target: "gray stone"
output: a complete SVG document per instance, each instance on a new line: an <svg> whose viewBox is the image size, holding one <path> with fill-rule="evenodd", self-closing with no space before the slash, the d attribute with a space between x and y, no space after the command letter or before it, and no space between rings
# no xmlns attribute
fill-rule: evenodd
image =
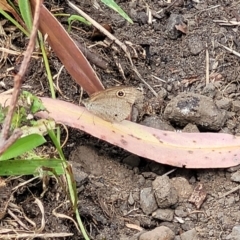
<svg viewBox="0 0 240 240"><path fill-rule="evenodd" d="M237 171L240 170L240 163L239 165L228 168L227 171L232 173Z"/></svg>
<svg viewBox="0 0 240 240"><path fill-rule="evenodd" d="M181 240L198 240L197 232L195 228L193 229L192 229L181 234L180 233Z"/></svg>
<svg viewBox="0 0 240 240"><path fill-rule="evenodd" d="M151 187L147 188L145 188L141 190L140 195L140 205L144 213L148 215L155 211L156 210L158 206L157 205L153 191Z"/></svg>
<svg viewBox="0 0 240 240"><path fill-rule="evenodd" d="M209 83L204 87L203 92L204 95L211 98L215 98L213 97L215 96L217 92L217 88L216 88L215 84L210 82L211 83Z"/></svg>
<svg viewBox="0 0 240 240"><path fill-rule="evenodd" d="M188 200L193 191L193 188L185 178L181 177L175 177L177 178L172 178L171 181L173 186L176 190L178 194L179 200L180 202L184 202L184 201Z"/></svg>
<svg viewBox="0 0 240 240"><path fill-rule="evenodd" d="M215 102L218 107L218 108L226 110L229 110L232 104L232 101L230 99L226 98L221 98L220 100L216 100Z"/></svg>
<svg viewBox="0 0 240 240"><path fill-rule="evenodd" d="M191 93L182 93L177 96L170 101L166 107L164 113L164 118L179 125L184 127L189 123L195 124L202 127L207 130L220 130L226 122L227 116L227 111L219 109L211 98L197 94Z"/></svg>
<svg viewBox="0 0 240 240"><path fill-rule="evenodd" d="M188 45L191 53L193 55L198 55L204 48L202 41L202 39L198 36L191 36L193 37L189 37L188 41Z"/></svg>
<svg viewBox="0 0 240 240"><path fill-rule="evenodd" d="M168 20L166 28L166 32L169 38L174 40L181 36L182 34L182 32L178 30L177 31L176 25L185 25L184 23L184 19L182 15L175 14L171 14L171 15Z"/></svg>
<svg viewBox="0 0 240 240"><path fill-rule="evenodd" d="M168 176L158 176L152 183L152 185L156 199L157 203L160 208L167 208L177 203L178 199L177 191L176 190L172 185L170 180Z"/></svg>
<svg viewBox="0 0 240 240"><path fill-rule="evenodd" d="M235 182L240 182L240 170L237 171L231 175L231 180Z"/></svg>
<svg viewBox="0 0 240 240"><path fill-rule="evenodd" d="M235 112L240 112L240 101L238 100L236 100L232 102L232 110Z"/></svg>
<svg viewBox="0 0 240 240"><path fill-rule="evenodd" d="M139 240L174 240L174 235L173 231L166 227L162 226L160 226L150 231L143 233L139 238Z"/></svg>
<svg viewBox="0 0 240 240"><path fill-rule="evenodd" d="M153 218L158 219L164 221L169 221L169 222L173 220L174 214L173 210L169 209L159 209L152 214Z"/></svg>
<svg viewBox="0 0 240 240"><path fill-rule="evenodd" d="M185 231L191 231L195 226L194 222L192 221L183 221L185 222L181 224L181 228Z"/></svg>
<svg viewBox="0 0 240 240"><path fill-rule="evenodd" d="M140 123L143 125L154 128L162 130L170 131L174 131L175 130L173 126L172 126L168 123L157 116L149 116L145 117L143 121Z"/></svg>
<svg viewBox="0 0 240 240"><path fill-rule="evenodd" d="M199 130L196 125L190 123L188 124L183 128L182 132L195 133L199 132Z"/></svg>
<svg viewBox="0 0 240 240"><path fill-rule="evenodd" d="M185 207L181 206L178 206L175 210L175 215L179 217L183 217L181 218L186 217L188 216L188 212L187 212Z"/></svg>
<svg viewBox="0 0 240 240"><path fill-rule="evenodd" d="M157 174L152 172L142 172L142 174L145 179L149 179L154 180L157 176Z"/></svg>
<svg viewBox="0 0 240 240"><path fill-rule="evenodd" d="M140 163L140 158L136 155L132 154L130 155L125 158L124 158L122 162L132 167L138 167Z"/></svg>
<svg viewBox="0 0 240 240"><path fill-rule="evenodd" d="M128 203L129 205L133 205L135 202L131 191L128 198Z"/></svg>
<svg viewBox="0 0 240 240"><path fill-rule="evenodd" d="M231 234L230 234L225 238L228 240L240 240L240 225L237 225L233 227Z"/></svg>

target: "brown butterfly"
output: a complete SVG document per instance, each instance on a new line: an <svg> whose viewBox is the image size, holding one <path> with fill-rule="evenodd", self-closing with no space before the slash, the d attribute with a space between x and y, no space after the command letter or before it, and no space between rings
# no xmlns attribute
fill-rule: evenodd
<svg viewBox="0 0 240 240"><path fill-rule="evenodd" d="M130 114L132 109L132 105L134 104L137 99L141 98L142 92L133 87L119 86L113 87L93 94L87 99L83 100L82 102L88 110L97 116L109 122L120 122L127 118Z"/></svg>

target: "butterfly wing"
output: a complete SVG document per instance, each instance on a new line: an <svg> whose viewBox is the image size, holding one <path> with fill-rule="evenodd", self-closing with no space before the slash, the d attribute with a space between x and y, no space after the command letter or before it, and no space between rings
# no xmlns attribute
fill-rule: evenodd
<svg viewBox="0 0 240 240"><path fill-rule="evenodd" d="M115 87L98 92L91 95L91 97L83 101L83 103L88 110L104 120L111 122L120 122L127 118L130 115L132 106L136 100L138 98L142 95L136 88L130 87L126 87L118 86L120 87Z"/></svg>

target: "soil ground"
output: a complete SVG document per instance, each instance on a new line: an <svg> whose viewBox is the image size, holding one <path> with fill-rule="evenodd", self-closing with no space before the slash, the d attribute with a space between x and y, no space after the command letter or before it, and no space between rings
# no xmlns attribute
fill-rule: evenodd
<svg viewBox="0 0 240 240"><path fill-rule="evenodd" d="M130 24L100 2L100 9L95 9L90 1L75 1L76 5L101 24L111 24L114 34L120 41L131 43L137 54L134 61L140 73L160 96L155 98L152 93L135 75L129 63L120 50L114 50L110 47L104 47L92 38L92 29L80 23L75 23L71 33L75 40L86 46L93 46L90 50L108 62L108 69L105 71L95 67L97 73L106 88L119 84L143 87L148 108L141 115L140 122L153 127L163 124L165 129L182 130L186 125L186 119L174 121L174 117L166 113L166 106L180 94L185 93L198 94L213 99L226 116L222 124L205 128L190 119L192 126L191 131L203 131L226 132L237 136L240 130L239 57L224 49L219 43L240 53L240 39L238 29L240 19L240 1L192 0L180 0L169 3L165 1L134 1L116 1L133 20L135 24ZM165 208L174 214L172 218L154 218L150 209L152 205L148 202L144 212L142 192L151 187L155 179L173 168L169 166L164 166L132 155L116 147L94 138L82 132L70 129L69 140L64 149L65 156L72 162L78 187L79 210L85 226L92 239L105 239L109 240L124 239L137 239L140 227L147 231L154 229L158 226L166 226L172 230L176 239L197 239L201 240L240 239L240 231L234 236L234 232L240 223L240 215L238 182L238 168L218 170L195 170L177 169L168 175L177 190L188 189L186 194L179 198L177 202ZM75 237L66 237L66 239L83 239L71 221L53 216L52 211L66 199L57 183L52 179L45 194L41 197L43 191L41 182L32 183L14 194L14 203L23 208L27 217L40 226L41 214L34 204L34 196L41 198L45 210L46 224L43 232L73 232ZM33 60L31 64L23 87L40 96L50 96L44 68L41 61ZM62 92L69 100L78 104L79 96L79 88L64 69L59 85ZM207 195L199 209L188 200L193 190L198 184L202 184ZM49 9L62 8L65 13L77 14L62 1L56 5L52 3L46 4ZM12 44L23 50L28 40L17 34ZM53 54L50 60L52 73L56 74L62 65ZM210 83L206 85L206 50L209 55L209 63ZM3 66L3 70L18 64L18 59L14 56ZM5 90L12 87L11 77L3 80ZM58 212L71 215L69 205L64 205ZM147 5L153 13L153 22L148 25ZM238 24L222 25L215 20L236 21ZM123 79L115 62L120 63L127 79ZM6 222L12 218L8 212L0 227L5 227ZM180 235L193 230L197 233L195 237ZM20 180L10 181L8 188L15 186ZM60 18L61 23L67 28L66 18ZM184 182L180 188L176 182ZM235 188L233 192L220 197ZM10 27L7 23L2 28ZM148 119L153 116L156 120Z"/></svg>

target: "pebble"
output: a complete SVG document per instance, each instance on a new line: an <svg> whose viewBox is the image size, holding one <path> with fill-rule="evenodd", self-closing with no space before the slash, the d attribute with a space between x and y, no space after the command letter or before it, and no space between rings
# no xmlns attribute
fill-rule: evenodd
<svg viewBox="0 0 240 240"><path fill-rule="evenodd" d="M211 98L199 94L191 93L182 93L177 96L170 101L166 107L164 113L164 118L170 122L174 122L183 127L189 123L195 124L202 127L207 130L220 130L226 122L227 118L227 111L219 109Z"/></svg>
<svg viewBox="0 0 240 240"><path fill-rule="evenodd" d="M173 220L174 215L174 211L170 209L159 209L152 214L153 218L158 219L164 221L169 221L169 222Z"/></svg>
<svg viewBox="0 0 240 240"><path fill-rule="evenodd" d="M158 208L153 191L154 190L150 187L148 188L143 188L140 193L140 205L143 212L148 215L152 213Z"/></svg>
<svg viewBox="0 0 240 240"><path fill-rule="evenodd" d="M209 83L204 87L203 92L204 95L211 98L211 99L214 98L217 92L217 88L216 88L215 84L210 82L211 83Z"/></svg>
<svg viewBox="0 0 240 240"><path fill-rule="evenodd" d="M196 125L190 123L188 124L183 128L182 132L194 133L199 132L200 132Z"/></svg>
<svg viewBox="0 0 240 240"><path fill-rule="evenodd" d="M178 206L175 210L175 214L176 216L180 217L184 218L182 217L187 217L188 215L188 214L185 207L181 206Z"/></svg>
<svg viewBox="0 0 240 240"><path fill-rule="evenodd" d="M238 100L236 100L232 102L232 110L235 112L239 113L240 111L240 101Z"/></svg>
<svg viewBox="0 0 240 240"><path fill-rule="evenodd" d="M173 126L172 126L168 123L157 116L149 116L145 117L143 121L140 123L143 125L154 128L162 130L170 131L174 131L175 130Z"/></svg>
<svg viewBox="0 0 240 240"><path fill-rule="evenodd" d="M152 172L158 175L163 175L166 171L165 167L163 167L165 166L156 162L152 162L154 161L150 162L148 166L149 166L149 168L151 171Z"/></svg>
<svg viewBox="0 0 240 240"><path fill-rule="evenodd" d="M185 231L191 231L191 228L192 230L195 226L195 224L191 221L183 221L185 222L181 224L181 228Z"/></svg>
<svg viewBox="0 0 240 240"><path fill-rule="evenodd" d="M138 25L143 25L148 23L148 18L145 12L141 11L142 12L138 12L137 15L137 22L140 24Z"/></svg>
<svg viewBox="0 0 240 240"><path fill-rule="evenodd" d="M77 187L78 187L88 182L89 178L88 180L88 174L80 170L82 166L81 164L73 161L69 161L69 162L72 166L72 169L74 177L76 181Z"/></svg>
<svg viewBox="0 0 240 240"><path fill-rule="evenodd" d="M181 234L180 233L181 240L198 240L197 232L195 228L193 229L192 229Z"/></svg>
<svg viewBox="0 0 240 240"><path fill-rule="evenodd" d="M240 182L240 170L237 171L231 175L231 180L235 182Z"/></svg>
<svg viewBox="0 0 240 240"><path fill-rule="evenodd" d="M140 235L139 240L174 240L174 236L175 236L172 230L164 226L160 226L150 231L144 233Z"/></svg>
<svg viewBox="0 0 240 240"><path fill-rule="evenodd" d="M166 27L166 32L169 38L173 40L175 40L181 36L182 34L182 32L178 30L177 31L176 25L184 25L182 24L186 25L184 23L184 19L182 15L175 14L171 14L168 20Z"/></svg>
<svg viewBox="0 0 240 240"><path fill-rule="evenodd" d="M134 168L134 167L138 167L140 163L141 160L140 159L137 155L132 154L130 155L125 158L124 158L122 162Z"/></svg>
<svg viewBox="0 0 240 240"><path fill-rule="evenodd" d="M128 198L128 203L129 205L133 205L135 202L131 191Z"/></svg>
<svg viewBox="0 0 240 240"><path fill-rule="evenodd" d="M201 38L198 36L193 36L189 37L188 41L188 45L191 53L193 55L198 55L204 48Z"/></svg>
<svg viewBox="0 0 240 240"><path fill-rule="evenodd" d="M153 172L142 172L142 174L145 179L149 179L154 180L157 176L157 174Z"/></svg>
<svg viewBox="0 0 240 240"><path fill-rule="evenodd" d="M226 110L229 110L231 108L232 102L230 99L226 98L221 98L220 100L216 100L215 102L218 107L218 108Z"/></svg>
<svg viewBox="0 0 240 240"><path fill-rule="evenodd" d="M193 188L185 178L181 177L176 177L171 179L172 184L176 190L179 198L179 201L182 202L188 200L191 195L193 191Z"/></svg>
<svg viewBox="0 0 240 240"><path fill-rule="evenodd" d="M167 208L177 203L178 199L178 195L176 190L173 186L168 176L164 175L163 176L159 176L152 182L152 186L154 191L157 203L157 205L161 208Z"/></svg>
<svg viewBox="0 0 240 240"><path fill-rule="evenodd" d="M232 167L228 168L227 171L233 173L231 172L235 172L239 170L240 170L240 163L239 165Z"/></svg>

